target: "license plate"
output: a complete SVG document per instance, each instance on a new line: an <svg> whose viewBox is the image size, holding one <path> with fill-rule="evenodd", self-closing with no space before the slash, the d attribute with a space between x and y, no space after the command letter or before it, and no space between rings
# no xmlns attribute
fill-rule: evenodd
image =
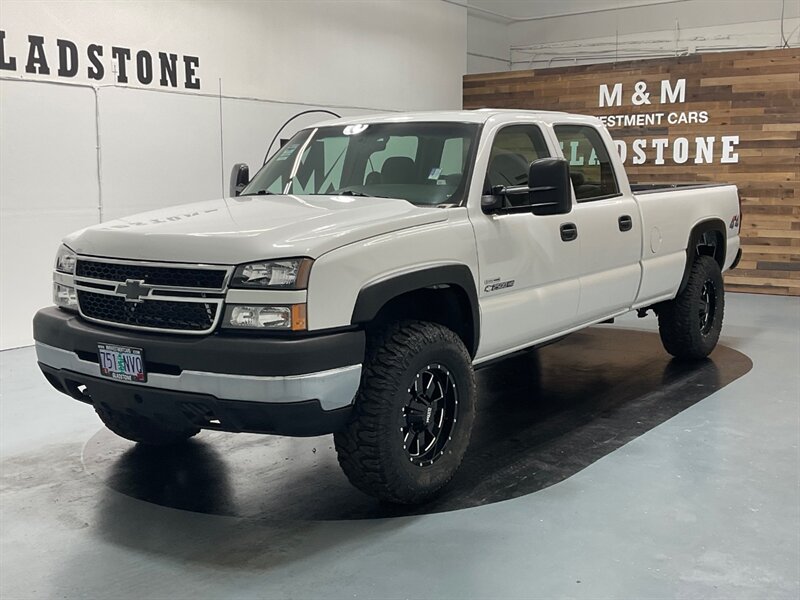
<svg viewBox="0 0 800 600"><path fill-rule="evenodd" d="M98 352L101 375L118 380L133 382L146 382L146 375L142 349L108 344L98 343Z"/></svg>

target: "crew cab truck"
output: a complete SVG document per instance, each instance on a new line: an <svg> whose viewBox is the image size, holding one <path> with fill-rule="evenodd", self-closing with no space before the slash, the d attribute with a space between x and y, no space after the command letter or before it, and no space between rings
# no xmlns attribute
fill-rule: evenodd
<svg viewBox="0 0 800 600"><path fill-rule="evenodd" d="M433 496L453 477L467 448L478 402L474 368L630 311L655 311L665 350L681 360L707 357L719 339L724 307L722 272L738 262L740 209L736 187L724 185L631 186L606 128L596 118L555 112L479 110L384 115L328 121L298 132L251 179L244 165L233 170L230 198L182 205L96 225L67 236L58 252L53 275L54 307L42 309L33 319L38 361L47 380L58 390L92 406L109 430L141 444L165 445L183 442L203 429L302 436L333 433L340 464L354 486L384 501L415 504Z"/></svg>

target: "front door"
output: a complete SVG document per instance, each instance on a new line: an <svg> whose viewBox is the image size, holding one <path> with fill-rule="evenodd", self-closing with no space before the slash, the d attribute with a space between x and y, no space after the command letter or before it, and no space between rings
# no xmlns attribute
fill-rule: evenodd
<svg viewBox="0 0 800 600"><path fill-rule="evenodd" d="M574 323L578 306L579 290L578 270L580 253L578 241L562 241L560 229L564 222L571 220L571 215L535 215L530 212L487 216L478 209L470 213L477 242L480 280L479 285L482 318L480 347L476 359L480 361L532 343L564 330ZM551 156L540 129L537 125L516 124L499 128L493 137L484 186L484 195L495 185L512 186L526 184L529 164L535 159Z"/></svg>

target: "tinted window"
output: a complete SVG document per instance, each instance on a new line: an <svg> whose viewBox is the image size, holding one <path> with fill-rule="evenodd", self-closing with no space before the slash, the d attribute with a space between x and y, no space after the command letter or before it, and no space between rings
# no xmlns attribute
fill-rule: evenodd
<svg viewBox="0 0 800 600"><path fill-rule="evenodd" d="M596 129L589 126L559 125L554 128L565 158L569 161L570 169L570 176L577 201L584 201L617 195L619 191L612 164L605 144Z"/></svg>
<svg viewBox="0 0 800 600"><path fill-rule="evenodd" d="M526 185L528 172L530 163L540 158L549 157L549 153L540 129L536 126L530 125L515 125L503 128L496 135L493 142L488 166L484 193L489 193L492 187L499 185L508 186Z"/></svg>

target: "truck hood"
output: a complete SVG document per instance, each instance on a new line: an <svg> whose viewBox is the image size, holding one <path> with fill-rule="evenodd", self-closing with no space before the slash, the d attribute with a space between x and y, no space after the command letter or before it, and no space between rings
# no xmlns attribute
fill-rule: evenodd
<svg viewBox="0 0 800 600"><path fill-rule="evenodd" d="M303 256L315 258L333 249L368 238L412 227L447 220L447 211L435 208L421 208L401 199L369 198L346 196L321 196L272 195L237 197L175 206L102 223L74 233L63 241L79 254L129 259L217 264L236 264L254 260Z"/></svg>

